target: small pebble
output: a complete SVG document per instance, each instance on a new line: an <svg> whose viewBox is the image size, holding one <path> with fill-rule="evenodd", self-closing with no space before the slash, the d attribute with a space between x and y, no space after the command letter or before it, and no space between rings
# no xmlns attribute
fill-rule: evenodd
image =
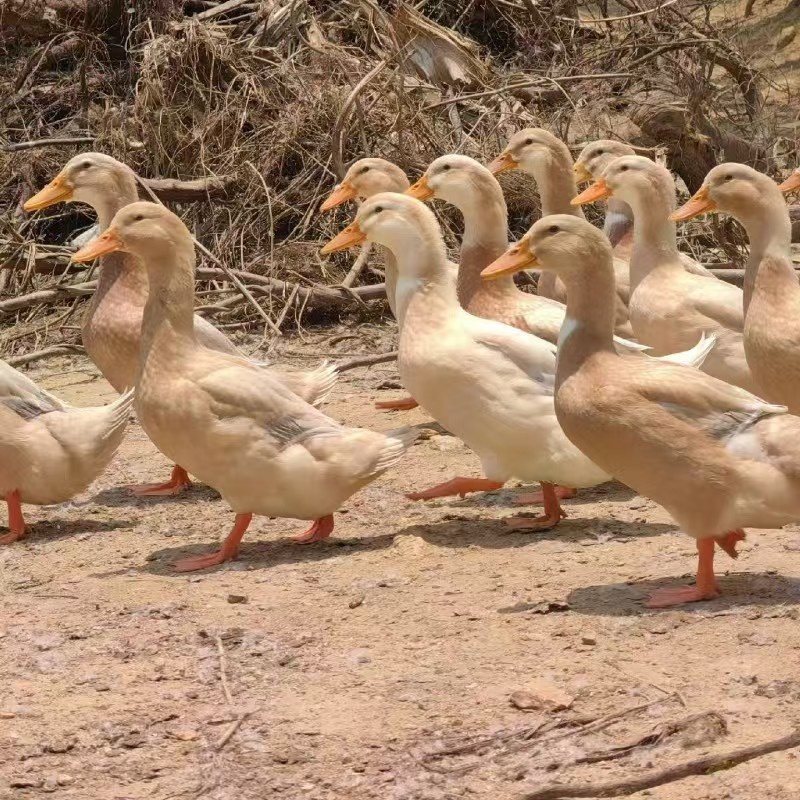
<svg viewBox="0 0 800 800"><path fill-rule="evenodd" d="M362 605L365 599L365 595L362 594L352 598L349 602L347 606L351 609L357 608Z"/></svg>
<svg viewBox="0 0 800 800"><path fill-rule="evenodd" d="M231 604L243 604L247 603L249 598L245 595L233 594L229 594L227 597L227 602Z"/></svg>

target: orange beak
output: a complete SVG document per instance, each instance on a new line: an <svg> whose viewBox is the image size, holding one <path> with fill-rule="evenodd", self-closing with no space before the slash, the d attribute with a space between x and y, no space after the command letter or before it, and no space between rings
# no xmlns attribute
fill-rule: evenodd
<svg viewBox="0 0 800 800"><path fill-rule="evenodd" d="M120 251L125 252L124 243L115 229L111 226L97 238L93 240L76 252L72 257L72 261L80 263L84 263L92 261L97 258L115 252Z"/></svg>
<svg viewBox="0 0 800 800"><path fill-rule="evenodd" d="M340 183L323 203L319 209L324 212L334 208L350 200L355 199L358 195L357 190L349 180L345 179Z"/></svg>
<svg viewBox="0 0 800 800"><path fill-rule="evenodd" d="M488 165L488 169L495 175L499 174L506 171L512 170L517 168L519 163L515 157L508 151L504 151L494 160Z"/></svg>
<svg viewBox="0 0 800 800"><path fill-rule="evenodd" d="M354 222L344 229L338 234L321 249L320 253L324 255L345 250L360 244L366 241L366 236L359 226L357 222Z"/></svg>
<svg viewBox="0 0 800 800"><path fill-rule="evenodd" d="M573 165L573 170L576 183L579 184L592 181L593 177L586 166L581 160Z"/></svg>
<svg viewBox="0 0 800 800"><path fill-rule="evenodd" d="M800 189L800 170L795 170L784 182L780 184L779 189L784 193L789 193Z"/></svg>
<svg viewBox="0 0 800 800"><path fill-rule="evenodd" d="M73 199L73 188L62 174L59 174L39 192L25 202L23 207L26 212L30 212L43 209L57 203L69 201Z"/></svg>
<svg viewBox="0 0 800 800"><path fill-rule="evenodd" d="M426 201L434 197L434 190L431 188L425 175L424 175L406 191L405 194L422 201Z"/></svg>
<svg viewBox="0 0 800 800"><path fill-rule="evenodd" d="M570 201L571 205L576 206L582 205L611 197L612 191L603 178L600 178L575 197Z"/></svg>
<svg viewBox="0 0 800 800"><path fill-rule="evenodd" d="M481 278L486 279L492 279L507 275L511 275L524 269L538 264L537 258L530 250L528 237L523 235L523 238L481 272Z"/></svg>
<svg viewBox="0 0 800 800"><path fill-rule="evenodd" d="M710 196L708 186L703 185L686 203L670 215L671 221L684 221L689 220L701 214L715 211L717 208L716 204Z"/></svg>

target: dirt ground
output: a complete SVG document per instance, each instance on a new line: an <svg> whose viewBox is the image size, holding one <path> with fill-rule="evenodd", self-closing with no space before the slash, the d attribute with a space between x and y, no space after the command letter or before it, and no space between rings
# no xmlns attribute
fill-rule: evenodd
<svg viewBox="0 0 800 800"><path fill-rule="evenodd" d="M619 485L605 485L565 503L570 517L551 533L509 533L502 518L515 512L516 487L468 499L413 503L402 494L458 474L477 475L477 459L456 440L429 428L402 465L352 499L340 513L331 539L303 548L286 537L306 527L300 521L257 519L245 539L239 561L190 576L172 571L174 559L211 549L230 526L233 516L213 491L200 485L176 499L134 499L122 487L168 475L168 464L133 423L114 464L86 494L63 506L25 509L32 530L28 539L0 550L0 799L54 796L86 800L302 798L306 800L518 798L550 782L591 783L628 778L688 760L770 740L800 725L799 627L800 540L795 529L751 533L737 563L720 559L722 598L679 611L647 611L640 602L653 587L689 580L694 566L694 543L678 532L662 510ZM652 800L796 800L800 781L798 750L769 755L738 767L637 793ZM345 373L326 410L347 423L383 428L428 422L424 412L377 412L371 402L401 394L377 388L397 378L392 364ZM76 405L103 402L114 394L87 361L51 361L30 374ZM309 354L293 363L312 365L325 345L284 341L284 352ZM579 727L626 710L607 726Z"/></svg>

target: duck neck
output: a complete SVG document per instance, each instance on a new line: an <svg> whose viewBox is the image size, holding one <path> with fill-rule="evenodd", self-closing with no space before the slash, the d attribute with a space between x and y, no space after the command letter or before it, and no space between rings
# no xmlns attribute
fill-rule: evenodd
<svg viewBox="0 0 800 800"><path fill-rule="evenodd" d="M791 259L791 223L787 206L781 197L774 203L766 203L753 209L747 216L741 218L750 242L750 251L745 271L744 292L744 309L746 314L754 292L767 291L771 294L776 292L783 294L797 291L798 281Z"/></svg>
<svg viewBox="0 0 800 800"><path fill-rule="evenodd" d="M456 205L463 215L464 226L457 283L458 298L463 307L467 307L478 292L482 294L500 297L504 296L510 291L516 292L516 286L512 276L507 276L491 281L483 281L480 274L482 270L505 252L508 246L507 225L507 208L498 185L498 192L493 196L488 192L483 192L480 198Z"/></svg>
<svg viewBox="0 0 800 800"><path fill-rule="evenodd" d="M604 252L602 258L590 270L567 272L561 276L567 291L566 315L558 339L557 385L559 385L583 364L592 355L599 352L615 352L613 338L615 315L616 292L611 252Z"/></svg>
<svg viewBox="0 0 800 800"><path fill-rule="evenodd" d="M146 270L133 255L115 253L101 258L97 289L93 297L90 309L95 308L109 297L118 298L126 303L144 304L147 293L148 285ZM98 226L101 233L107 229L118 211L138 199L135 187L131 190L120 188L109 189L103 196L93 201L92 205L97 215Z"/></svg>
<svg viewBox="0 0 800 800"><path fill-rule="evenodd" d="M671 199L663 192L652 191L633 206L634 220L633 247L630 262L631 292L648 275L655 270L677 269L682 271L677 243L675 223L670 220L669 216L675 208L674 193Z"/></svg>
<svg viewBox="0 0 800 800"><path fill-rule="evenodd" d="M153 353L175 354L195 345L193 310L194 302L194 252L174 247L171 257L174 263L168 266L159 263L149 270L150 289L144 311L142 326L142 370L146 369Z"/></svg>
<svg viewBox="0 0 800 800"><path fill-rule="evenodd" d="M446 250L440 236L436 242L421 234L407 237L401 247L393 248L392 252L397 262L398 272L396 299L398 318L401 322L401 334L408 327L425 326L436 322L460 307L455 278L448 268Z"/></svg>
<svg viewBox="0 0 800 800"><path fill-rule="evenodd" d="M540 197L542 217L553 214L568 214L581 218L585 218L581 207L572 206L570 201L577 195L572 159L565 145L563 150L551 150L547 159L540 160L532 173L536 181Z"/></svg>

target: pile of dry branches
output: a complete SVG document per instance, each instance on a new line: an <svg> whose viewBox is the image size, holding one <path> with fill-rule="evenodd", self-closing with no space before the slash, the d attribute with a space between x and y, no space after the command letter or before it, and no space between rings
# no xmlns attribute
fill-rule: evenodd
<svg viewBox="0 0 800 800"><path fill-rule="evenodd" d="M334 288L350 268L347 256L322 263L317 247L340 228L349 211L320 216L317 207L352 160L367 154L387 157L416 177L435 156L457 150L485 160L496 154L511 131L525 125L545 125L574 144L597 136L622 138L646 148L665 147L668 163L692 190L719 158L734 158L767 168L775 167L777 132L762 110L769 87L751 68L726 31L727 20L713 18L711 0L552 0L453 0L406 5L395 0L149 0L130 4L121 0L0 0L0 321L5 358L40 347L55 330L60 341L78 341L72 314L95 286L91 273L68 263L68 241L94 221L84 208L67 205L28 219L20 206L74 154L89 149L104 151L130 164L165 202L171 202L213 257L201 253L198 288L203 309L225 328L262 324L266 315L273 331L314 309L321 314L368 313L368 300L381 297L379 269L366 270L356 290ZM506 183L513 234L522 232L538 209L530 184L521 177ZM697 242L720 245L721 262L737 259L736 239L696 227ZM456 216L442 216L450 233L459 228ZM249 286L249 299L236 286Z"/></svg>

